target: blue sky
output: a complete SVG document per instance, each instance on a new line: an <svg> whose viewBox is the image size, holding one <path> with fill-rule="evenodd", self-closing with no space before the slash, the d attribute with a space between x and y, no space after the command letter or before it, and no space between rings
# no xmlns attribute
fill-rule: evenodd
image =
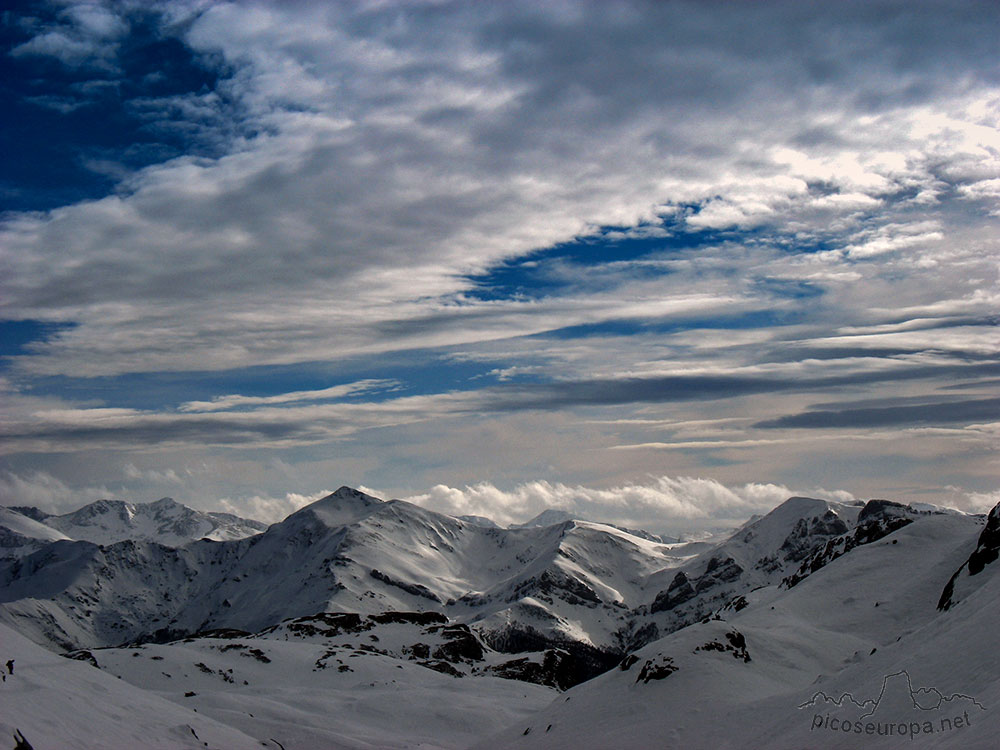
<svg viewBox="0 0 1000 750"><path fill-rule="evenodd" d="M438 508L516 522L549 506L664 531L733 523L796 492L843 498L879 496L982 510L998 496L1000 260L1000 15L994 3L726 3L672 2L458 3L72 2L18 2L0 18L3 161L0 165L0 502L63 510L103 496L150 501L167 494L194 506L275 518L344 483Z"/></svg>

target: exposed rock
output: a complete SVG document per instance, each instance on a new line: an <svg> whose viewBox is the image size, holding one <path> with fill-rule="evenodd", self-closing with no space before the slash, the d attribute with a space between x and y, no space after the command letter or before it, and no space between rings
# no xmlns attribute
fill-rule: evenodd
<svg viewBox="0 0 1000 750"><path fill-rule="evenodd" d="M670 610L696 596L697 592L690 582L687 576L683 571L678 571L667 590L657 595L650 608L651 613Z"/></svg>
<svg viewBox="0 0 1000 750"><path fill-rule="evenodd" d="M730 653L736 658L742 660L748 664L751 660L743 634L735 630L725 633L726 644L716 641L711 641L695 648L695 652L704 651L714 651L726 653Z"/></svg>
<svg viewBox="0 0 1000 750"><path fill-rule="evenodd" d="M376 569L372 569L369 574L377 580L381 581L413 595L427 599L440 604L441 600L438 596L422 585L400 581L389 576Z"/></svg>
<svg viewBox="0 0 1000 750"><path fill-rule="evenodd" d="M918 513L907 506L887 500L872 500L867 503L859 514L859 521L853 532L849 532L828 540L821 548L807 557L796 571L782 580L781 587L792 588L810 575L844 554L857 547L877 541L913 522Z"/></svg>
<svg viewBox="0 0 1000 750"><path fill-rule="evenodd" d="M672 657L660 655L659 656L646 661L640 670L635 683L642 682L645 684L652 680L662 680L680 669L674 664Z"/></svg>
<svg viewBox="0 0 1000 750"><path fill-rule="evenodd" d="M976 547L966 562L953 574L943 590L938 603L938 609L947 610L956 604L963 597L956 592L957 583L963 578L979 575L990 565L1000 559L1000 503L991 510L987 518L986 524L979 536Z"/></svg>

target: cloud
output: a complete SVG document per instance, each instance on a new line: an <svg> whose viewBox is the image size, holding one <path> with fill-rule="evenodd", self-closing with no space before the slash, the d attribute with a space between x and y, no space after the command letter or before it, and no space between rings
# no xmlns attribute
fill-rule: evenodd
<svg viewBox="0 0 1000 750"><path fill-rule="evenodd" d="M605 522L667 534L697 528L740 524L754 513L766 513L796 493L786 487L772 484L752 484L730 487L711 479L662 476L643 484L636 483L605 489L537 481L523 483L506 492L489 483L480 483L462 488L439 485L432 487L429 492L404 499L434 510L454 515L478 515L490 518L504 525L528 520L548 508L562 510L584 519ZM853 495L843 491L828 491L814 488L810 492L814 496L841 501L854 500Z"/></svg>
<svg viewBox="0 0 1000 750"><path fill-rule="evenodd" d="M9 53L15 57L37 56L50 57L71 68L90 68L112 71L118 68L116 60L119 42L128 31L128 25L123 18L102 2L67 4L59 14L59 21L46 26L27 41L14 47Z"/></svg>
<svg viewBox="0 0 1000 750"><path fill-rule="evenodd" d="M41 471L20 474L3 470L0 474L0 504L7 506L34 506L46 512L56 514L69 512L99 499L111 497L112 493L106 487L93 487L79 488L70 486L51 474Z"/></svg>
<svg viewBox="0 0 1000 750"><path fill-rule="evenodd" d="M730 9L724 19L699 4L504 5L486 13L448 4L359 6L245 3L185 6L184 41L227 74L213 93L132 102L159 125L217 132L220 158L184 157L147 168L124 181L117 195L36 216L12 216L4 225L5 264L10 272L4 315L80 323L16 365L34 373L108 374L158 370L221 369L504 338L633 314L666 317L684 314L665 304L696 278L722 296L768 310L774 299L738 289L735 258L708 253L675 281L660 277L653 299L634 313L610 304L587 310L579 298L528 307L510 300L484 305L466 297L476 287L469 277L504 261L611 226L654 223L678 206L695 206L682 216L685 228L770 228L834 245L856 260L883 258L894 250L939 245L958 217L932 217L938 228L914 234L900 195L969 180L973 153L979 182L995 179L999 161L989 149L991 100L993 42L974 32L984 24L962 8L927 9L904 18L891 6L789 15L762 5ZM112 24L102 6L72 5L58 34L114 41L129 12ZM774 254L752 270L759 277L788 264ZM817 279L851 273L832 260ZM761 31L748 40L743 23ZM913 83L899 91L899 75Z"/></svg>
<svg viewBox="0 0 1000 750"><path fill-rule="evenodd" d="M265 523L276 523L283 520L292 513L330 494L331 490L323 490L307 495L295 493L288 493L283 497L272 497L262 496L242 497L238 499L222 498L217 501L217 506L224 511L242 517L261 521Z"/></svg>
<svg viewBox="0 0 1000 750"><path fill-rule="evenodd" d="M69 324L1 363L17 392L4 402L3 451L32 469L86 450L151 471L169 471L174 452L200 451L253 461L255 451L350 456L398 477L436 465L451 486L545 476L579 482L561 471L614 472L611 484L652 473L743 475L808 486L801 472L848 472L857 467L799 447L759 423L815 413L810 401L907 395L941 404L940 388L996 374L998 128L1000 105L995 3L734 4L678 3L271 3L65 3L34 27L16 62L40 73L37 104L92 116L124 79L103 81L108 95L43 85L47 57L73 67L103 61L108 79L142 31L175 47L177 64L207 86L170 97L152 84L118 114L174 146L140 162L87 152L79 162L118 182L106 196L41 212L6 213L0 220L0 319ZM909 458L948 454L966 475L936 479L915 460L898 471L983 489L963 439L937 432L899 450ZM730 429L599 427L615 419L668 423L731 418ZM472 425L512 446L498 475ZM283 498L283 487L271 486L216 491L216 496ZM378 392L329 384L391 380L400 391ZM612 445L683 445L682 450L611 451ZM343 483L317 476L294 491ZM451 438L453 460L428 454ZM970 404L991 398L982 384L967 394ZM67 91L87 96L88 108L75 111ZM941 407L940 425L962 432ZM710 453L715 463L697 466L693 457ZM712 441L745 446L726 453Z"/></svg>
<svg viewBox="0 0 1000 750"><path fill-rule="evenodd" d="M872 406L834 410L815 410L758 422L755 426L759 428L810 428L814 429L835 428L879 427L928 424L966 424L1000 419L1000 398L955 400L900 406Z"/></svg>
<svg viewBox="0 0 1000 750"><path fill-rule="evenodd" d="M235 394L215 397L210 402L194 401L182 404L179 409L184 412L201 412L230 410L236 407L281 404L305 401L315 401L328 400L375 391L390 390L398 385L398 381L379 379L369 379L318 390L290 392L266 397L254 397Z"/></svg>
<svg viewBox="0 0 1000 750"><path fill-rule="evenodd" d="M988 492L968 492L955 488L948 488L955 491L957 496L951 503L957 508L967 512L980 513L987 513L995 507L1000 501L1000 489Z"/></svg>

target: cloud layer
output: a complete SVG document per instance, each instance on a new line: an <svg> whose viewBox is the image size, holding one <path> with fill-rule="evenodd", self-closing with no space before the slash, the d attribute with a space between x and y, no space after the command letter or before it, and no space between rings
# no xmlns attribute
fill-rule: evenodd
<svg viewBox="0 0 1000 750"><path fill-rule="evenodd" d="M114 188L49 210L9 212L0 219L0 321L34 321L48 333L5 360L3 445L12 471L47 471L66 454L89 454L120 474L137 453L161 473L201 449L231 468L270 450L301 466L312 484L262 487L244 497L306 497L347 480L319 477L319 469L357 465L359 481L413 496L429 486L515 486L548 475L558 487L623 487L647 474L711 475L728 485L839 486L849 476L853 494L890 491L921 499L953 486L984 494L995 490L995 379L1000 367L997 186L1000 182L1000 50L995 3L558 3L247 3L65 3L10 18L9 60L31 67L35 89L12 93L72 117L107 106L113 88L116 113L175 151L137 161L129 141L76 155ZM141 50L155 49L179 71L173 89L135 83ZM920 462L935 453L950 462L946 477ZM852 437L883 458L883 481ZM890 429L905 431L907 446L894 445ZM703 499L719 515L736 509Z"/></svg>

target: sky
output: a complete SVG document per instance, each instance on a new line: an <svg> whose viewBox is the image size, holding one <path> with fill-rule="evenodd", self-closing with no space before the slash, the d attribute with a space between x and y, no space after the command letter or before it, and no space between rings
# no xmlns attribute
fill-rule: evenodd
<svg viewBox="0 0 1000 750"><path fill-rule="evenodd" d="M1000 6L994 2L381 2L43 1L7 3L0 26L0 503L65 512L102 496L144 502L168 495L193 507L274 520L342 485L509 524L552 506L589 518L666 531L730 526L797 493L839 499L882 497L982 512L1000 499Z"/></svg>

